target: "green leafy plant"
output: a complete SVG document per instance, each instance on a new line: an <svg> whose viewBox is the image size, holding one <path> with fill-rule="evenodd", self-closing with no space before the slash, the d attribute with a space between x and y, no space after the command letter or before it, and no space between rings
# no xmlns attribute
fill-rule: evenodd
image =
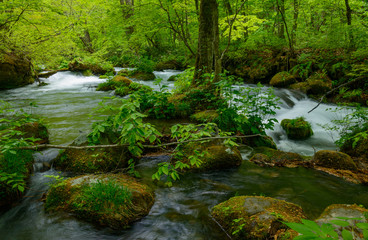
<svg viewBox="0 0 368 240"><path fill-rule="evenodd" d="M327 223L317 224L316 222L304 219L302 219L302 223L290 223L284 222L287 226L301 234L293 239L298 240L302 240L306 239L310 240L327 239L336 240L340 239L338 232L336 230L336 226L342 228L341 235L344 240L360 239L355 231L361 231L364 237L364 239L368 239L368 223L364 222L358 222L354 221L354 224L350 224L348 220L363 220L360 218L355 218L339 217L335 220L332 220Z"/></svg>

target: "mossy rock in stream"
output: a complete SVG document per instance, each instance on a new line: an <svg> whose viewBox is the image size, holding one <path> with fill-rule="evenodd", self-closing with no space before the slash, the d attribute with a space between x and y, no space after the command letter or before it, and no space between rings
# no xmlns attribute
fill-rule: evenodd
<svg viewBox="0 0 368 240"><path fill-rule="evenodd" d="M300 165L305 159L304 157L296 153L289 152L285 152L265 147L256 147L258 148L254 148L254 154L250 159L249 161L253 162L263 167L268 166L272 167L277 166L282 167L286 166L287 167L296 167Z"/></svg>
<svg viewBox="0 0 368 240"><path fill-rule="evenodd" d="M99 91L105 91L114 90L121 87L129 87L132 82L131 80L126 77L118 75L117 75L110 79L105 82L99 84L96 90Z"/></svg>
<svg viewBox="0 0 368 240"><path fill-rule="evenodd" d="M140 219L148 214L154 202L154 192L147 186L138 182L134 179L125 175L119 174L105 174L101 175L90 175L80 176L62 181L53 185L47 194L45 202L45 209L50 212L55 211L65 211L71 213L81 219L116 229L123 229L128 227L131 223Z"/></svg>
<svg viewBox="0 0 368 240"><path fill-rule="evenodd" d="M324 94L330 90L332 89L332 82L330 78L324 73L315 73L309 77L306 81L309 87L307 94L320 95Z"/></svg>
<svg viewBox="0 0 368 240"><path fill-rule="evenodd" d="M157 77L152 73L143 72L135 71L131 71L133 72L129 73L129 77L144 81L150 81L155 79Z"/></svg>
<svg viewBox="0 0 368 240"><path fill-rule="evenodd" d="M309 122L305 121L303 117L297 117L299 118L291 119L283 119L281 122L281 127L286 131L288 138L296 140L303 140L308 138L313 135L313 132L311 126Z"/></svg>
<svg viewBox="0 0 368 240"><path fill-rule="evenodd" d="M190 116L190 119L196 122L201 123L205 123L214 122L219 116L218 112L215 110L206 110L204 111L198 112Z"/></svg>
<svg viewBox="0 0 368 240"><path fill-rule="evenodd" d="M107 63L100 64L102 63L97 63L87 62L79 58L80 59L75 59L70 62L69 61L68 67L70 71L82 72L84 74L88 74L89 72L93 74L99 74L103 75L107 73L108 72L114 73L115 72L113 66Z"/></svg>
<svg viewBox="0 0 368 240"><path fill-rule="evenodd" d="M254 196L238 196L232 198L213 207L211 214L214 218L233 239L292 239L299 234L289 229L281 222L300 222L302 218L306 218L304 213L301 207L295 204L280 200L268 197Z"/></svg>
<svg viewBox="0 0 368 240"><path fill-rule="evenodd" d="M201 143L195 142L186 144L183 148L184 155L177 159L173 159L174 161L179 160L191 166L189 171L197 171L218 170L240 166L242 162L242 158L239 150L235 147L230 148L230 147L225 146L222 142L214 140L209 142ZM204 154L200 159L201 162L199 166L195 165L191 165L188 156L195 154L195 152Z"/></svg>
<svg viewBox="0 0 368 240"><path fill-rule="evenodd" d="M273 76L269 83L271 86L278 87L286 87L296 82L297 81L295 76L285 71L277 73L274 77Z"/></svg>
<svg viewBox="0 0 368 240"><path fill-rule="evenodd" d="M332 224L335 230L341 237L341 234L344 229L351 232L351 227L356 225L358 223L368 223L367 215L368 210L355 204L351 205L347 204L332 204L325 209L319 217L315 220L319 225L322 224L329 223L336 220L341 221L341 218L349 218L345 220L349 225L349 226L344 227ZM353 238L356 239L365 239L363 235L362 229L355 227L353 227L355 236L359 236L359 238Z"/></svg>
<svg viewBox="0 0 368 240"><path fill-rule="evenodd" d="M326 150L321 150L317 152L316 152L312 160L316 163L315 164L323 167L335 169L352 170L357 170L357 166L356 165L350 156L344 153L336 151Z"/></svg>
<svg viewBox="0 0 368 240"><path fill-rule="evenodd" d="M113 148L105 148L83 149L67 149L58 155L54 162L54 167L61 170L74 172L81 173L87 173L106 172L115 170L121 168L127 167L129 159L131 158L131 155L126 147L115 147ZM87 146L88 144L87 136L83 134L76 139L70 146ZM110 144L113 142L107 139L105 144Z"/></svg>

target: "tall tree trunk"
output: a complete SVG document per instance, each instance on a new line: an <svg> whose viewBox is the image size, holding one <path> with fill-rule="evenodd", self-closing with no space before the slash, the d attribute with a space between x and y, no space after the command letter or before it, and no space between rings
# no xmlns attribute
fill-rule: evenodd
<svg viewBox="0 0 368 240"><path fill-rule="evenodd" d="M233 11L229 0L223 0L223 3L228 15L233 15Z"/></svg>
<svg viewBox="0 0 368 240"><path fill-rule="evenodd" d="M87 28L85 31L84 29L84 36L81 36L79 37L83 44L85 48L85 50L91 53L95 52L94 51L91 39L90 34Z"/></svg>
<svg viewBox="0 0 368 240"><path fill-rule="evenodd" d="M294 8L294 12L293 25L291 35L291 41L293 46L297 45L296 44L296 35L298 23L299 9L299 0L294 0L293 2Z"/></svg>
<svg viewBox="0 0 368 240"><path fill-rule="evenodd" d="M352 33L351 24L352 26L352 11L349 4L349 0L345 0L346 12L346 16L347 20L348 30L347 35L348 33L349 45L348 43L349 48L353 48L354 46L354 39Z"/></svg>
<svg viewBox="0 0 368 240"><path fill-rule="evenodd" d="M201 0L200 6L199 27L198 49L197 52L193 85L197 86L203 83L207 80L204 74L209 73L215 73L215 77L213 81L215 82L219 80L219 75L221 71L221 63L219 55L219 37L218 14L218 5L216 0ZM206 87L214 89L214 87L210 84Z"/></svg>
<svg viewBox="0 0 368 240"><path fill-rule="evenodd" d="M283 18L285 15L285 0L276 0L277 4L277 8L279 13L278 30L278 36L283 39L285 38L285 27L284 23Z"/></svg>
<svg viewBox="0 0 368 240"><path fill-rule="evenodd" d="M133 10L134 4L134 0L120 0L120 4L123 6L125 6L122 11L123 11L123 16L125 19L129 19L134 14ZM131 35L134 31L134 27L133 26L129 26L128 28L127 26L126 33L127 35Z"/></svg>

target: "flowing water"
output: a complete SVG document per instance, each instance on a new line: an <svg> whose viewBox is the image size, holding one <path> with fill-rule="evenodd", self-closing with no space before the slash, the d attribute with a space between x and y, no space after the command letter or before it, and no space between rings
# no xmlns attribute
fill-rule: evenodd
<svg viewBox="0 0 368 240"><path fill-rule="evenodd" d="M313 218L318 216L326 206L336 203L356 203L368 206L368 188L346 182L341 179L309 169L299 168L294 169L278 168L260 168L247 160L251 150L243 147L241 151L244 159L242 166L238 168L206 173L187 174L171 188L155 187L156 201L148 216L133 224L131 228L118 232L107 228L100 228L86 222L78 220L67 214L49 214L44 212L43 203L39 200L48 188L47 183L51 181L46 175L66 174L56 172L52 169L41 173L43 163L51 161L58 154L58 150L51 149L35 154L35 173L31 176L29 188L25 197L19 205L5 212L0 214L0 240L51 240L74 239L83 240L100 239L227 239L227 237L210 216L210 209L215 205L235 195L263 195L285 200L301 205L309 217ZM102 81L96 77L85 77L76 73L60 72L45 80L49 85L41 87L33 85L22 88L0 92L0 99L8 101L18 108L24 108L42 117L49 128L51 144L68 144L82 132L88 132L93 122L97 120L97 116L89 117L104 97L109 97L112 92L96 92L95 87ZM282 100L281 108L277 112L276 118L280 121L285 118L294 118L302 115L311 123L315 133L308 141L289 141L280 126L276 125L275 130L268 132L274 139L280 149L310 155L315 151L321 149L336 149L331 136L336 138L338 134L325 132L320 125L328 123L337 116L324 110L332 106L322 105L310 114L306 113L317 104L300 93L277 88L276 93ZM150 180L158 162L168 160L167 156L143 158L137 166L147 184L152 184ZM177 73L172 71L155 72L156 76L163 78L162 83L172 88L173 84L166 81L168 77ZM152 82L141 82L159 89ZM28 105L36 102L39 107L33 108Z"/></svg>

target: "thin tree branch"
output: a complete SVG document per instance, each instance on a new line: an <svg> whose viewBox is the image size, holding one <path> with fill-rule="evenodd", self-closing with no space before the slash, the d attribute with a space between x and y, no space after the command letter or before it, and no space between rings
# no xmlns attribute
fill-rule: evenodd
<svg viewBox="0 0 368 240"><path fill-rule="evenodd" d="M325 94L321 97L319 102L318 103L314 108L307 112L309 113L316 109L321 104L325 97L332 93L333 92L340 88L351 84L352 83L356 82L356 81L364 79L364 76L361 76L349 82L342 84L335 88L331 90Z"/></svg>
<svg viewBox="0 0 368 240"><path fill-rule="evenodd" d="M16 149L29 150L38 150L46 148L68 149L72 149L81 150L85 149L102 148L110 148L125 147L130 145L128 144L120 144L104 145L82 146L64 146L60 145L44 144L40 144L42 145L29 146L19 147ZM148 148L157 148L175 145L192 142L197 142L211 140L221 139L242 138L262 137L266 137L266 136L258 134L253 134L255 135L238 136L218 137L209 137L191 140L180 141L168 143L153 145L142 145L143 147Z"/></svg>

